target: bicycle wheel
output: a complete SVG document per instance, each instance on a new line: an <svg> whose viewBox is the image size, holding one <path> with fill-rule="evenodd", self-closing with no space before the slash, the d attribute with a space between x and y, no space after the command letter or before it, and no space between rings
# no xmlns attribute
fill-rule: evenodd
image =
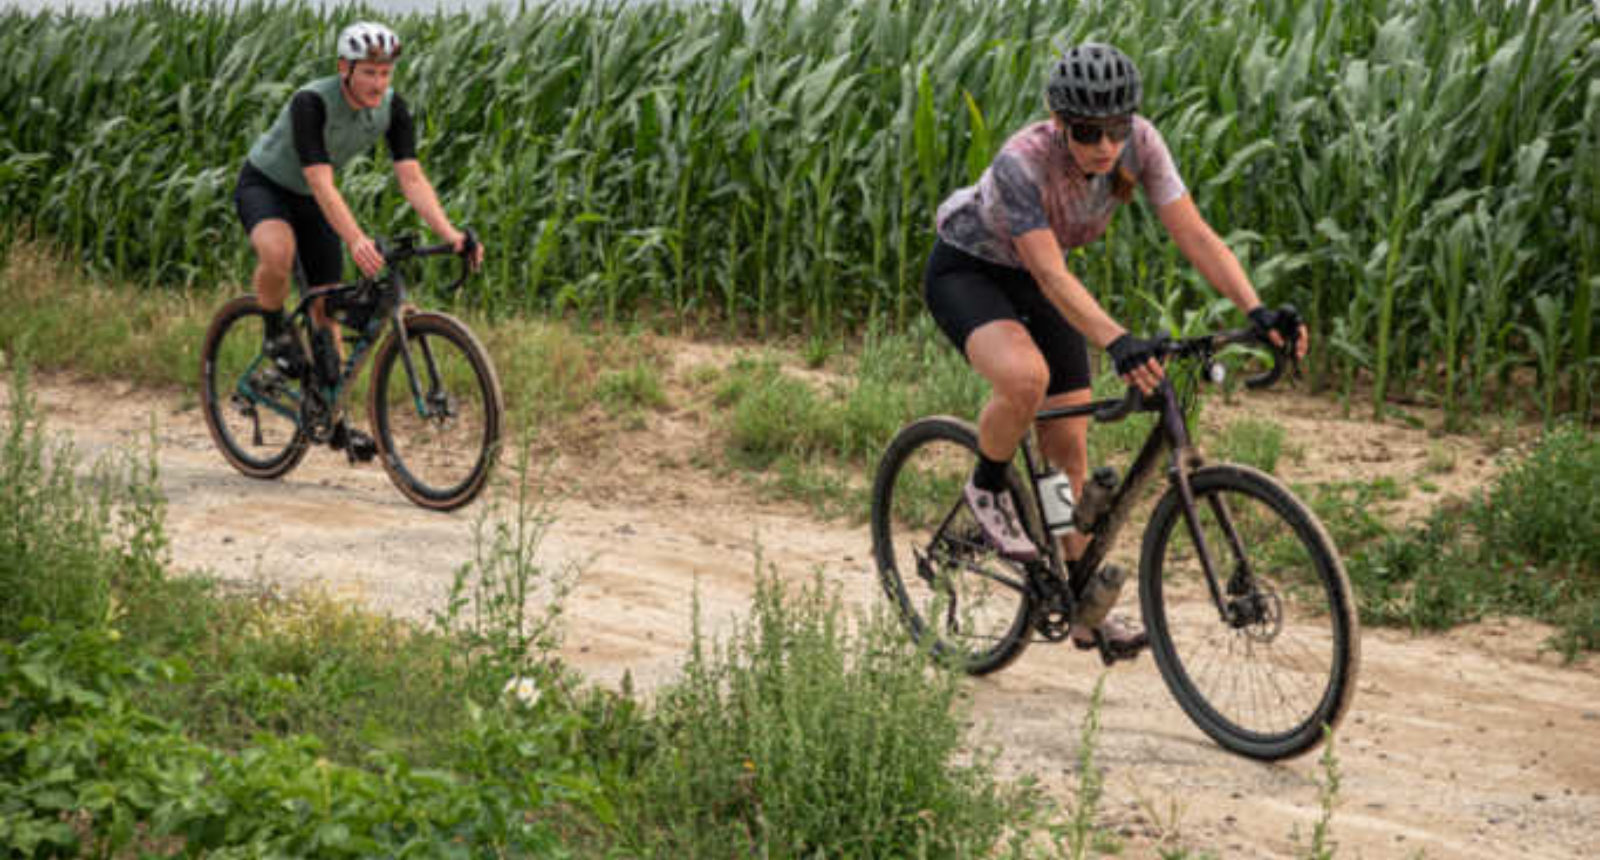
<svg viewBox="0 0 1600 860"><path fill-rule="evenodd" d="M989 546L961 495L977 459L977 433L971 423L944 416L916 421L899 432L882 457L873 488L871 518L874 552L882 584L917 642L939 656L953 660L970 674L985 674L1005 667L1026 648L1030 607L1024 569L999 557ZM1022 485L1014 472L1008 475L1018 499L1027 498L1016 490Z"/></svg>
<svg viewBox="0 0 1600 860"><path fill-rule="evenodd" d="M1180 706L1205 733L1231 751L1259 760L1278 760L1303 753L1320 744L1325 726L1332 730L1349 707L1358 667L1359 632L1351 588L1337 552L1315 515L1278 482L1259 471L1231 464L1199 469L1190 479L1196 502L1196 522L1217 577L1228 619L1214 603L1176 487L1159 500L1145 533L1141 561L1141 603L1157 665Z"/></svg>
<svg viewBox="0 0 1600 860"><path fill-rule="evenodd" d="M503 407L500 385L485 350L462 322L442 313L418 313L405 318L405 350L398 336L391 334L377 352L369 392L369 413L384 468L395 485L417 505L436 510L451 510L471 502L486 484L498 451Z"/></svg>
<svg viewBox="0 0 1600 860"><path fill-rule="evenodd" d="M200 384L203 413L213 441L229 462L243 475L260 479L275 479L292 470L305 456L309 443L299 424L301 381L285 377L262 354L264 314L255 296L239 296L226 303L212 319L202 347Z"/></svg>

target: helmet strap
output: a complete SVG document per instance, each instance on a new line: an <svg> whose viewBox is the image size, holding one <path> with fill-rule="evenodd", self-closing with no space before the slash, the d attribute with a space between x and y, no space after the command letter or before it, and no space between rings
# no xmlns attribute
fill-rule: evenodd
<svg viewBox="0 0 1600 860"><path fill-rule="evenodd" d="M348 71L341 81L341 85L346 102L357 103L352 83L353 79L359 60L351 60Z"/></svg>

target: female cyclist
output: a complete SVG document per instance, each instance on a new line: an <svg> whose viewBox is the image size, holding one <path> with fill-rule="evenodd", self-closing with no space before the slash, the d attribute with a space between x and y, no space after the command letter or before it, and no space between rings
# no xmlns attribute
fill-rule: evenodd
<svg viewBox="0 0 1600 860"><path fill-rule="evenodd" d="M1107 350L1123 380L1150 394L1164 376L1149 341L1136 337L1111 318L1065 263L1065 252L1100 238L1117 206L1140 189L1180 251L1220 293L1226 296L1280 347L1284 335L1297 336L1300 356L1307 348L1306 332L1288 316L1264 307L1237 259L1199 214L1157 129L1137 112L1143 92L1139 74L1131 60L1111 45L1086 43L1067 50L1051 68L1045 92L1051 118L1028 125L1009 139L975 185L957 190L937 209L937 240L925 270L925 299L938 325L992 388L979 419L980 460L965 490L966 501L990 542L1003 557L1029 561L1038 551L1021 530L1014 501L1004 489L1007 467L1037 410L1086 403L1091 399L1087 341ZM1037 430L1043 454L1080 489L1087 475L1087 417L1041 422ZM1116 658L1131 659L1147 643L1144 634L1110 617L1098 627ZM1086 537L1070 531L1061 542L1065 559L1080 558ZM1096 630L1073 628L1070 636L1080 648L1094 647Z"/></svg>

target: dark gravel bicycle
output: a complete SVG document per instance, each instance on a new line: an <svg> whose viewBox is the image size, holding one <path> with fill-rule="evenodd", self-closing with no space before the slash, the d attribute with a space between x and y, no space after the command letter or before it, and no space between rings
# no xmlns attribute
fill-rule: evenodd
<svg viewBox="0 0 1600 860"><path fill-rule="evenodd" d="M397 488L418 506L449 511L471 502L487 484L500 444L504 396L487 352L464 324L448 314L418 311L407 302L405 262L455 252L449 244L418 248L415 237L406 236L381 245L387 265L380 277L305 292L290 317L290 329L303 347L305 373L289 374L263 354L264 312L254 295L236 296L216 313L205 336L201 366L201 399L208 428L217 447L237 470L252 478L275 479L294 469L311 445L329 442L359 384L364 360L374 354L372 374L365 382L368 414L380 462ZM344 333L348 356L341 365L330 331L314 327L309 310L319 298ZM457 290L471 272L466 254L461 255L461 276L446 289Z"/></svg>
<svg viewBox="0 0 1600 860"><path fill-rule="evenodd" d="M1251 329L1160 342L1160 356L1171 359L1169 377L1149 399L1131 388L1125 398L1039 412L1038 419L1090 415L1102 422L1117 421L1138 410L1160 414L1124 481L1103 466L1080 494L1072 520L1091 539L1082 560L1066 563L1047 531L1038 482L1054 474L1036 453L1031 431L1021 447L1024 475L1013 466L1008 477L1025 529L1040 551L1038 560L1024 563L1004 559L991 547L962 499L962 488L977 461L977 431L970 422L947 416L925 417L901 429L882 456L873 489L871 523L875 557L883 586L917 641L975 675L999 670L1018 657L1031 641L1061 642L1084 605L1108 602L1096 578L1151 477L1164 470L1167 484L1145 527L1138 568L1140 604L1155 660L1171 692L1192 720L1223 747L1251 758L1277 761L1314 748L1347 711L1353 696L1359 658L1359 628L1350 585L1334 544L1312 511L1275 478L1247 466L1206 462L1189 437L1186 409L1202 380L1221 381L1225 372L1216 355L1230 344L1265 344ZM1292 360L1274 349L1272 369L1245 383L1253 389L1272 385ZM1096 637L1109 663L1108 643Z"/></svg>

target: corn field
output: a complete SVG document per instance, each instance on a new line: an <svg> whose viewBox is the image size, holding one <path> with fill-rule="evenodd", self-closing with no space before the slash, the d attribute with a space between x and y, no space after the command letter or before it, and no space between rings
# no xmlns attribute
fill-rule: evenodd
<svg viewBox="0 0 1600 860"><path fill-rule="evenodd" d="M1117 44L1140 64L1146 83L1145 111L1163 132L1202 212L1239 253L1268 302L1295 301L1312 319L1319 342L1316 379L1351 394L1360 382L1378 411L1395 395L1441 403L1454 418L1492 407L1532 369L1539 408L1589 417L1596 377L1595 299L1600 287L1600 33L1593 0L1142 0L1048 3L1037 0L710 0L699 2L561 4L390 19L408 46L395 81L417 115L421 159L455 221L476 227L493 251L477 300L496 313L567 311L605 320L646 310L761 334L842 334L876 321L898 327L922 312L919 282L937 202L978 175L1011 130L1041 116L1044 65L1063 46L1092 38ZM331 39L339 27L369 12L251 4L222 9L157 1L97 15L0 13L0 231L45 237L74 250L89 267L159 286L245 280L251 263L230 192L246 150L298 85L333 71ZM1223 310L1141 203L1118 216L1106 240L1074 254L1073 267L1115 315L1136 331L1218 324ZM372 234L417 229L380 154L341 173L341 186Z"/></svg>

